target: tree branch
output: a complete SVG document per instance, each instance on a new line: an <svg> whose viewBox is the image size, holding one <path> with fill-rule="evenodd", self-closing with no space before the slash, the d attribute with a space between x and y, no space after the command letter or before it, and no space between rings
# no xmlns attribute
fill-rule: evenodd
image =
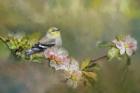
<svg viewBox="0 0 140 93"><path fill-rule="evenodd" d="M91 62L88 67L89 68L90 68L96 65L100 60L107 59L107 55L103 55L105 56L102 56L96 59L93 59L89 62Z"/></svg>
<svg viewBox="0 0 140 93"><path fill-rule="evenodd" d="M96 59L91 60L92 63L96 63L100 60L107 58L107 55L103 55L105 56L102 56Z"/></svg>

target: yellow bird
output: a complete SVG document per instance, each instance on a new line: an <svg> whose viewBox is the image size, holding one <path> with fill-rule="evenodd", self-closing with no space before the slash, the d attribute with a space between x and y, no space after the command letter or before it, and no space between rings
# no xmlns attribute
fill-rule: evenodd
<svg viewBox="0 0 140 93"><path fill-rule="evenodd" d="M34 46L32 46L32 48L26 51L26 55L30 56L31 55L37 53L42 52L48 48L51 47L55 46L56 47L61 47L62 45L61 33L59 29L55 27L51 27L47 32L45 36L44 37L40 39L38 43L34 44Z"/></svg>

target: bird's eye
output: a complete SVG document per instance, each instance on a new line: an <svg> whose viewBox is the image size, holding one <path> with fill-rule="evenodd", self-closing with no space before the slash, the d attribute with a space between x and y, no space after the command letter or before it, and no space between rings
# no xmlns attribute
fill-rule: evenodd
<svg viewBox="0 0 140 93"><path fill-rule="evenodd" d="M52 32L55 32L55 30L52 30Z"/></svg>
<svg viewBox="0 0 140 93"><path fill-rule="evenodd" d="M58 29L54 29L56 30L52 30L52 32L55 32L60 30Z"/></svg>
<svg viewBox="0 0 140 93"><path fill-rule="evenodd" d="M58 30L52 30L52 32L56 32Z"/></svg>

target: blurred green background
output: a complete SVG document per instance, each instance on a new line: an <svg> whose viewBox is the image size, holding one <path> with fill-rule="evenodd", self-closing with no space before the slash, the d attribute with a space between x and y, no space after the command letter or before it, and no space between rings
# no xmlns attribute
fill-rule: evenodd
<svg viewBox="0 0 140 93"><path fill-rule="evenodd" d="M69 51L71 55L78 59L79 61L87 57L97 57L105 54L107 50L96 48L96 42L102 40L112 40L115 35L122 34L130 34L133 36L140 42L140 0L0 0L0 35L4 36L10 33L23 33L28 35L32 33L42 33L38 35L41 36L46 32L49 27L54 26L59 27L62 31L62 35L64 47ZM47 67L47 63L40 64L34 63L19 63L17 62L13 63L9 60L8 62L3 60L8 58L9 51L6 48L2 42L0 42L0 56L1 60L0 65L0 93L140 93L140 64L139 62L140 50L137 51L136 55L132 57L132 63L129 69L125 82L121 82L123 71L124 63L115 61L107 63L100 63L101 68L99 72L98 82L95 83L94 86L81 86L77 89L73 89L68 87L62 82L60 77L57 73L52 71Z"/></svg>

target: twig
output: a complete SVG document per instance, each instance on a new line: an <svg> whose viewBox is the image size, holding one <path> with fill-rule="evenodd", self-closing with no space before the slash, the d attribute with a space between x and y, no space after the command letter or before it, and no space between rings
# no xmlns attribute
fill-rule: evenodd
<svg viewBox="0 0 140 93"><path fill-rule="evenodd" d="M127 73L129 72L129 67L126 65L123 70L122 80L121 80L123 84L124 84L127 77Z"/></svg>
<svg viewBox="0 0 140 93"><path fill-rule="evenodd" d="M89 68L95 66L100 60L107 59L107 55L103 55L105 56L102 56L96 59L91 60L90 62L91 62L88 67Z"/></svg>
<svg viewBox="0 0 140 93"><path fill-rule="evenodd" d="M96 59L91 60L92 63L96 63L100 60L107 58L107 55L103 55L105 56L102 56Z"/></svg>
<svg viewBox="0 0 140 93"><path fill-rule="evenodd" d="M123 69L122 77L121 81L123 85L123 88L125 88L125 85L127 78L129 70L130 60L130 58L128 58L126 62L125 67Z"/></svg>

